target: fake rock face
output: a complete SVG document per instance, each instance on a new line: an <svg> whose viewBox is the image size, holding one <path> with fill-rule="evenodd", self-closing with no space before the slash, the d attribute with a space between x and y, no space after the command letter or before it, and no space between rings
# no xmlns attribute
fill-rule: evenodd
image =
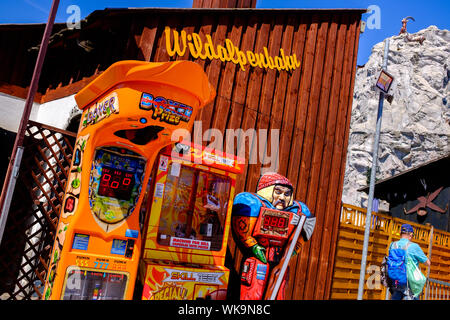
<svg viewBox="0 0 450 320"><path fill-rule="evenodd" d="M386 99L384 103L378 157L377 179L384 179L449 153L450 129L450 34L448 30L440 30L434 25L408 36L410 40L423 36L426 40L421 44L416 41L408 41L407 34L390 37L387 71L396 78L389 93L394 95L391 105ZM372 165L372 154L376 123L379 92L375 90L375 84L381 69L384 50L384 41L374 46L368 62L357 70L354 91L352 113L342 202L366 207L368 195L355 190L368 185L368 171Z"/></svg>

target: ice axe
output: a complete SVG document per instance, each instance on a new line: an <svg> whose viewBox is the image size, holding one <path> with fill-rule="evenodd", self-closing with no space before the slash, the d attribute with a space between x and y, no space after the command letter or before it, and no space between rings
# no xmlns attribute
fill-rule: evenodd
<svg viewBox="0 0 450 320"><path fill-rule="evenodd" d="M296 228L293 236L290 240L287 246L289 248L285 252L281 260L280 259L280 264L273 269L272 278L268 285L265 295L265 300L275 300L283 280L292 255L300 235L301 231L304 230L308 240L310 238L314 229L315 225L316 217L308 218L303 214L301 214ZM281 270L279 265L281 264Z"/></svg>

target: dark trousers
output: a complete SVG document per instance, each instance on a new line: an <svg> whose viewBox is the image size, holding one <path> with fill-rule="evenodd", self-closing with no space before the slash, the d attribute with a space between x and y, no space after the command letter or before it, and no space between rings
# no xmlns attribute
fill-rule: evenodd
<svg viewBox="0 0 450 320"><path fill-rule="evenodd" d="M394 284L390 289L391 296L391 300L417 300L420 298L416 297L413 297L407 285Z"/></svg>

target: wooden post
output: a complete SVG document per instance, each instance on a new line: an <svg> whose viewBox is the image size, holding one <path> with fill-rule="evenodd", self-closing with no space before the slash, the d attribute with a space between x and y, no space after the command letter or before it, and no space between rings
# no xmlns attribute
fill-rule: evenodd
<svg viewBox="0 0 450 320"><path fill-rule="evenodd" d="M429 237L428 256L428 258L431 262L432 249L434 234L433 236L434 231L434 227L432 225L431 227ZM428 280L430 275L431 267L432 266L428 266L427 269L427 275L426 277L427 279L424 298L426 300L428 300L429 287L429 282Z"/></svg>
<svg viewBox="0 0 450 320"><path fill-rule="evenodd" d="M391 217L390 219L390 222L388 228L387 227L388 237L388 245L386 248L386 255L390 254L389 253L389 247L393 237L392 238L393 230L394 221ZM384 288L384 292L385 300L389 300L389 296L390 292L389 292L388 288Z"/></svg>
<svg viewBox="0 0 450 320"><path fill-rule="evenodd" d="M19 172L24 149L23 144L25 138L25 134L27 126L32 109L35 95L38 89L38 85L48 46L50 36L53 28L54 22L59 4L60 0L53 0L48 19L44 31L39 50L25 104L12 152L0 197L0 244L2 239L15 187Z"/></svg>

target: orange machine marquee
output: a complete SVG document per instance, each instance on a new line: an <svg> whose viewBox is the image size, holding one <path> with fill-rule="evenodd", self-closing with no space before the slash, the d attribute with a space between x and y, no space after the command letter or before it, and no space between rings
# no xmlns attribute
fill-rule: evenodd
<svg viewBox="0 0 450 320"><path fill-rule="evenodd" d="M192 62L184 61L157 63L137 61L122 61L114 64L75 96L78 105L83 112L65 193L46 283L44 299L90 300L95 299L132 299L141 251L140 215L142 202L154 161L160 150L171 143L172 132L177 129L191 129L198 110L214 99L215 93L201 67Z"/></svg>
<svg viewBox="0 0 450 320"><path fill-rule="evenodd" d="M237 174L243 172L242 159L200 146L178 144L171 148L167 147L160 155L154 167L151 198L148 204L151 212L147 219L141 275L144 288L142 298L158 300L187 299L225 299L227 290L229 271L224 265Z"/></svg>

